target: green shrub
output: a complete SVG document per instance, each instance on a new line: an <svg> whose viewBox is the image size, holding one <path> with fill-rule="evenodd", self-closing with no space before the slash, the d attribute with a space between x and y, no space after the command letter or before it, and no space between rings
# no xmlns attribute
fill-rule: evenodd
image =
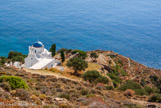
<svg viewBox="0 0 161 108"><path fill-rule="evenodd" d="M72 55L73 54L79 53L78 57L84 59L88 56L87 55L86 52L85 52L81 50L76 50L72 51Z"/></svg>
<svg viewBox="0 0 161 108"><path fill-rule="evenodd" d="M15 57L14 57L10 60L13 62L18 61L22 63L24 63L24 57L22 56L17 56Z"/></svg>
<svg viewBox="0 0 161 108"><path fill-rule="evenodd" d="M69 50L66 48L62 48L58 50L57 53L65 52Z"/></svg>
<svg viewBox="0 0 161 108"><path fill-rule="evenodd" d="M20 88L24 88L25 89L29 88L25 81L23 81L20 77L14 76L8 76L2 75L4 76L0 76L0 82L8 82L10 85L12 89Z"/></svg>
<svg viewBox="0 0 161 108"><path fill-rule="evenodd" d="M142 95L140 96L144 95L148 95L148 93L143 89L136 89L134 90L136 95Z"/></svg>
<svg viewBox="0 0 161 108"><path fill-rule="evenodd" d="M98 59L98 57L97 53L93 52L90 54L90 57L95 59L95 62L97 57Z"/></svg>
<svg viewBox="0 0 161 108"><path fill-rule="evenodd" d="M129 80L127 81L123 84L121 85L119 89L123 91L127 90L128 89L136 90L137 89L142 89L140 84L137 83L133 81Z"/></svg>
<svg viewBox="0 0 161 108"><path fill-rule="evenodd" d="M97 95L93 94L89 94L88 93L87 98L94 97Z"/></svg>
<svg viewBox="0 0 161 108"><path fill-rule="evenodd" d="M3 57L0 57L0 65L4 65L7 61L7 58Z"/></svg>
<svg viewBox="0 0 161 108"><path fill-rule="evenodd" d="M159 80L159 77L154 75L155 76L150 76L151 81L160 91L161 94L161 77Z"/></svg>
<svg viewBox="0 0 161 108"><path fill-rule="evenodd" d="M10 53L9 51L8 58L9 60L10 58L13 62L17 61L24 62L24 58L27 56L22 54L23 53L11 51Z"/></svg>
<svg viewBox="0 0 161 108"><path fill-rule="evenodd" d="M128 75L122 68L121 73L122 76L127 76Z"/></svg>
<svg viewBox="0 0 161 108"><path fill-rule="evenodd" d="M95 83L101 83L106 84L110 81L106 78L108 77L101 76L99 77L95 80Z"/></svg>
<svg viewBox="0 0 161 108"><path fill-rule="evenodd" d="M134 90L136 95L148 95L148 92L145 92L147 91L143 88L142 88L140 84L130 80L127 81L123 84L120 86L119 90L126 91L124 90L130 89ZM147 89L147 88L146 87L146 89Z"/></svg>
<svg viewBox="0 0 161 108"><path fill-rule="evenodd" d="M70 99L70 95L66 93L63 93L61 94L57 97L64 98L65 98L69 100Z"/></svg>
<svg viewBox="0 0 161 108"><path fill-rule="evenodd" d="M152 102L157 102L161 103L161 94L155 94L149 98L149 101Z"/></svg>
<svg viewBox="0 0 161 108"><path fill-rule="evenodd" d="M119 58L118 60L118 64L122 65L123 67L123 64L121 60Z"/></svg>
<svg viewBox="0 0 161 108"><path fill-rule="evenodd" d="M82 96L83 95L87 95L89 91L84 89L82 90L81 91Z"/></svg>
<svg viewBox="0 0 161 108"><path fill-rule="evenodd" d="M119 84L117 84L119 83L114 80L112 80L114 87L117 88Z"/></svg>
<svg viewBox="0 0 161 108"><path fill-rule="evenodd" d="M144 88L147 93L150 94L153 92L154 92L154 88L150 88L149 86L145 86Z"/></svg>
<svg viewBox="0 0 161 108"><path fill-rule="evenodd" d="M146 85L146 81L143 79L142 78L140 84L144 87Z"/></svg>
<svg viewBox="0 0 161 108"><path fill-rule="evenodd" d="M76 57L74 58L72 58L68 60L66 65L70 68L74 68L73 69L75 72L75 74L78 74L77 71L81 71L86 69L88 67L88 63L84 60L80 58Z"/></svg>
<svg viewBox="0 0 161 108"><path fill-rule="evenodd" d="M117 76L127 76L128 74L120 67L121 66L117 64L117 65L112 67L112 71L109 73L112 73L116 75Z"/></svg>
<svg viewBox="0 0 161 108"><path fill-rule="evenodd" d="M110 81L107 79L108 78L101 75L100 74L98 71L91 70L93 71L88 71L83 74L82 73L82 78L87 81L89 81L91 83L102 83L106 84Z"/></svg>
<svg viewBox="0 0 161 108"><path fill-rule="evenodd" d="M114 74L115 73L108 73L107 75L113 80L117 82L118 83L120 83L120 81L119 77Z"/></svg>
<svg viewBox="0 0 161 108"><path fill-rule="evenodd" d="M153 93L161 93L160 89L156 88L152 90L155 92Z"/></svg>
<svg viewBox="0 0 161 108"><path fill-rule="evenodd" d="M95 70L91 71L88 71L83 74L82 73L82 78L87 81L92 82L93 82L98 78L101 76L99 72L97 71L93 71Z"/></svg>
<svg viewBox="0 0 161 108"><path fill-rule="evenodd" d="M156 85L158 84L158 77L154 75L155 76L150 76L151 82Z"/></svg>
<svg viewBox="0 0 161 108"><path fill-rule="evenodd" d="M113 90L113 87L111 86L106 86L106 89L109 90Z"/></svg>

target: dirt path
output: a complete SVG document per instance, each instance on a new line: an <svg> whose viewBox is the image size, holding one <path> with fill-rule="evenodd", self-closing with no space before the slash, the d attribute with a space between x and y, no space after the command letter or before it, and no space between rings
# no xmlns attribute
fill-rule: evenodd
<svg viewBox="0 0 161 108"><path fill-rule="evenodd" d="M132 102L138 104L147 106L150 105L148 106L152 105L157 106L154 108L161 108L161 103L148 102L146 101L141 100L137 100L131 99Z"/></svg>
<svg viewBox="0 0 161 108"><path fill-rule="evenodd" d="M24 68L25 71L28 72L32 73L33 74L47 75L51 75L54 76L58 78L64 78L70 80L77 81L78 82L82 82L80 80L72 79L62 75L61 73L55 73L51 71L45 70L33 70Z"/></svg>

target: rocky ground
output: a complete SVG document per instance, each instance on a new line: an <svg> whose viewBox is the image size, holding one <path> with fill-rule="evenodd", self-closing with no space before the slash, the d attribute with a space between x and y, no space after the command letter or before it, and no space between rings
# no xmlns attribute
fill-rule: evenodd
<svg viewBox="0 0 161 108"><path fill-rule="evenodd" d="M125 93L116 89L111 90L107 90L106 85L101 83L96 84L92 84L83 80L82 78L74 76L71 74L73 71L66 67L64 62L64 73L57 70L51 71L53 70L37 70L35 71L31 70L17 69L13 67L9 67L3 66L0 67L0 75L16 76L20 77L27 82L29 86L29 90L22 89L10 90L6 90L2 87L0 87L0 107L8 107L12 105L13 108L17 108L26 107L26 108L30 107L59 108L140 108L144 107L155 108L160 108L161 104L157 103L151 103L147 101L148 96L140 96L136 95L132 96L127 96L123 94ZM86 71L91 69L99 71L104 76L118 64L120 64L121 68L128 74L125 76L120 76L120 78L123 82L130 79L135 81L139 83L144 79L149 86L153 85L150 80L150 76L155 75L161 78L161 70L149 68L132 60L131 59L118 54L111 51L104 51L99 50L95 51L91 51L87 52L88 57L85 59L89 62L89 66ZM92 60L89 55L91 52L95 52L99 55L96 61ZM70 53L66 53L66 59L68 60L72 56ZM111 82L107 85L113 85L113 81L109 79ZM59 55L55 56L59 59ZM45 74L42 72L46 72ZM82 73L84 72L79 72Z"/></svg>

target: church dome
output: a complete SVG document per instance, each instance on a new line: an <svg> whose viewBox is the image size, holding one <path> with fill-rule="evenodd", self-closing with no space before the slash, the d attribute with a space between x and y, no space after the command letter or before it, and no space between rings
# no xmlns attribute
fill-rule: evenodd
<svg viewBox="0 0 161 108"><path fill-rule="evenodd" d="M37 48L45 46L39 41L36 42L33 44L33 47L37 47Z"/></svg>

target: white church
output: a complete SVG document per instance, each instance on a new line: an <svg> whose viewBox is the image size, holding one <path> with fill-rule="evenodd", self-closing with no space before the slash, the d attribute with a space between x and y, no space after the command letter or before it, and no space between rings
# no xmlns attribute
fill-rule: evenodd
<svg viewBox="0 0 161 108"><path fill-rule="evenodd" d="M54 57L53 59L52 56L51 52L50 52L46 49L45 49L43 44L39 41L38 41L36 42L31 46L29 46L29 51L28 55L25 59L25 65L24 63L25 67L24 65L25 68L34 69L42 69L49 68L47 69L54 67L61 62L57 61Z"/></svg>

